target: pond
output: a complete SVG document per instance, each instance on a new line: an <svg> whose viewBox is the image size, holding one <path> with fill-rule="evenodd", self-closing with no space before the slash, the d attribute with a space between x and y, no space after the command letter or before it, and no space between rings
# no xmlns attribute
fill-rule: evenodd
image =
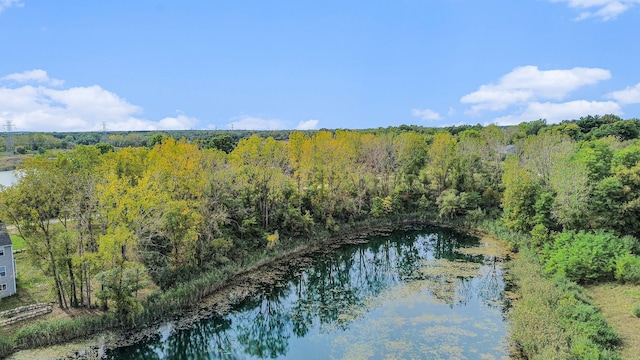
<svg viewBox="0 0 640 360"><path fill-rule="evenodd" d="M7 187L13 185L17 182L15 171L11 170L12 171L0 171L0 185L7 186Z"/></svg>
<svg viewBox="0 0 640 360"><path fill-rule="evenodd" d="M305 269L294 269L278 284L244 300L225 316L217 316L199 321L190 329L178 330L170 323L165 324L150 340L108 352L107 359L252 359L278 358L301 359L355 359L412 358L445 359L499 359L507 357L504 287L501 260L478 251L479 239L449 229L430 227L421 230L397 231L386 237L374 237L366 244L343 247L331 253L319 255Z"/></svg>

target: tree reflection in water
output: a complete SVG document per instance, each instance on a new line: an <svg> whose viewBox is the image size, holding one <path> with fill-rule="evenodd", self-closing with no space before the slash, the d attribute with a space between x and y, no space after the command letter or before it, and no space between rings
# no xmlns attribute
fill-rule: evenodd
<svg viewBox="0 0 640 360"><path fill-rule="evenodd" d="M267 289L238 305L227 317L202 320L189 330L172 331L169 337L158 336L144 343L110 353L109 358L146 359L199 359L272 358L301 356L300 349L310 348L305 355L316 354L320 359L336 353L336 347L351 330L352 324L372 315L378 308L384 308L386 300L398 303L398 299L427 294L434 308L427 310L427 306L399 308L401 312L416 312L403 314L416 321L394 320L398 324L405 323L412 326L427 326L422 333L433 332L434 327L419 319L436 319L437 315L425 315L420 312L441 311L438 305L463 310L468 303L478 300L488 306L500 306L503 292L502 269L497 261L486 262L483 256L460 254L456 249L479 244L477 239L444 228L430 228L420 231L399 231L388 237L372 239L368 244L344 247L330 254L319 255L307 269L293 270L289 277L273 288ZM426 343L410 345L418 349L425 349ZM427 341L417 336L414 341ZM471 319L481 323L484 319Z"/></svg>

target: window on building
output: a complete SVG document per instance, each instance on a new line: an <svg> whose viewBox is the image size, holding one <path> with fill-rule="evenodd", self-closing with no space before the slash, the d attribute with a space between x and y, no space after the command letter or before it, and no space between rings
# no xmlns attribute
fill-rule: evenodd
<svg viewBox="0 0 640 360"><path fill-rule="evenodd" d="M6 291L7 289L7 285L5 284L0 284L0 291Z"/></svg>
<svg viewBox="0 0 640 360"><path fill-rule="evenodd" d="M6 267L4 266L0 266L0 277L2 277L6 276Z"/></svg>
<svg viewBox="0 0 640 360"><path fill-rule="evenodd" d="M0 256L3 256L4 254L4 247L0 247Z"/></svg>

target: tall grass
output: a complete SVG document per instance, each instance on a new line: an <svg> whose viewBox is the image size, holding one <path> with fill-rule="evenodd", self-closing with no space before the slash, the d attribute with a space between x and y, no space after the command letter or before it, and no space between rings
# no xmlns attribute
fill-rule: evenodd
<svg viewBox="0 0 640 360"><path fill-rule="evenodd" d="M1 337L0 338L0 358L2 358L10 354L13 350L14 345L12 340L7 338Z"/></svg>
<svg viewBox="0 0 640 360"><path fill-rule="evenodd" d="M492 220L488 219L477 225L478 229L495 236L506 243L511 251L518 251L519 249L528 247L531 243L531 235L510 230L501 224L499 220Z"/></svg>

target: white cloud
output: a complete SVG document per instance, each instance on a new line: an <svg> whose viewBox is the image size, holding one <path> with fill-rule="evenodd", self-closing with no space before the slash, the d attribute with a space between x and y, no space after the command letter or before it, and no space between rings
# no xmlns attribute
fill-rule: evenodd
<svg viewBox="0 0 640 360"><path fill-rule="evenodd" d="M181 130L192 129L198 121L196 118L189 117L185 115L179 115L175 117L166 117L156 122L132 117L128 119L109 123L109 129L112 130L124 131L131 130Z"/></svg>
<svg viewBox="0 0 640 360"><path fill-rule="evenodd" d="M522 66L501 77L497 83L493 84L481 85L478 90L462 97L460 102L472 105L469 113L477 113L483 110L499 111L513 105L524 104L533 101L550 99L555 100L561 100L570 92L586 85L590 85L610 78L611 74L608 70L597 68L586 68L578 67L567 70L540 70L535 66Z"/></svg>
<svg viewBox="0 0 640 360"><path fill-rule="evenodd" d="M622 90L609 93L604 96L607 98L614 99L620 104L636 104L640 103L640 83L639 83L632 87L630 86Z"/></svg>
<svg viewBox="0 0 640 360"><path fill-rule="evenodd" d="M181 114L175 117L167 117L158 121L141 118L142 108L128 102L114 93L104 89L97 85L85 87L75 87L64 89L53 88L48 86L61 83L49 78L44 71L33 70L7 76L2 79L18 82L38 82L46 84L37 86L29 85L22 85L17 87L5 86L0 86L0 122L11 120L18 131L95 131L100 129L103 122L107 123L110 130L116 131L131 130L151 130L190 129L197 123L197 119Z"/></svg>
<svg viewBox="0 0 640 360"><path fill-rule="evenodd" d="M296 130L310 130L317 129L317 128L319 121L314 119L309 119L311 120L304 121L300 121L296 127Z"/></svg>
<svg viewBox="0 0 640 360"><path fill-rule="evenodd" d="M284 122L277 119L265 119L257 117L249 116L240 116L232 119L233 121L226 126L230 129L243 130L281 130L287 128Z"/></svg>
<svg viewBox="0 0 640 360"><path fill-rule="evenodd" d="M20 73L16 73L10 74L1 78L0 79L6 81L12 81L20 83L38 83L53 86L59 86L63 85L64 81L58 79L50 78L45 70L38 69L34 69Z"/></svg>
<svg viewBox="0 0 640 360"><path fill-rule="evenodd" d="M438 120L441 118L440 114L430 109L418 110L420 109L412 109L411 114L415 117L421 118L421 119L426 121L431 120Z"/></svg>
<svg viewBox="0 0 640 360"><path fill-rule="evenodd" d="M560 2L567 3L569 7L581 10L581 14L575 19L582 20L594 17L598 17L605 21L614 19L619 15L625 12L637 4L640 4L640 0L549 0L552 2Z"/></svg>
<svg viewBox="0 0 640 360"><path fill-rule="evenodd" d="M19 0L0 0L0 12L10 7L22 7L24 4Z"/></svg>
<svg viewBox="0 0 640 360"><path fill-rule="evenodd" d="M539 102L533 102L529 103L523 112L517 115L509 115L497 118L494 120L497 125L514 125L539 119L546 119L548 123L557 123L564 120L576 119L583 116L598 114L611 114L622 115L622 111L620 105L612 101L595 101L578 100L563 103Z"/></svg>

